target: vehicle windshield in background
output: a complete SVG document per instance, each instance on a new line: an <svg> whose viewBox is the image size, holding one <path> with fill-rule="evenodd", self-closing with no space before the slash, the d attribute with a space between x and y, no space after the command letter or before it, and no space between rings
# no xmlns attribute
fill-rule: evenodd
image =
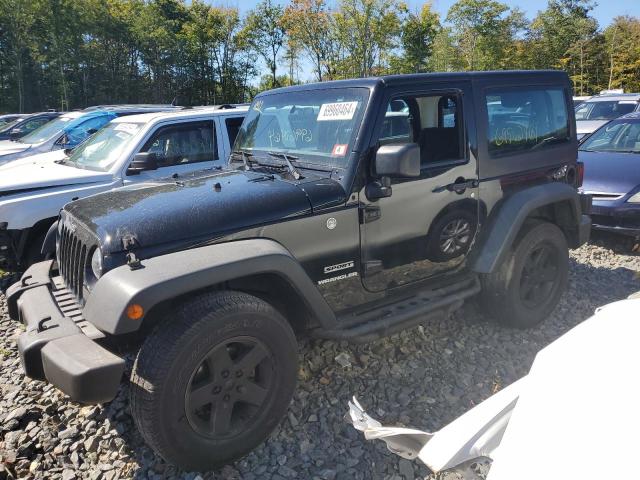
<svg viewBox="0 0 640 480"><path fill-rule="evenodd" d="M72 163L81 168L102 171L107 171L117 160L125 148L134 136L139 132L143 125L136 123L109 123L85 142L74 149L72 155L65 161Z"/></svg>
<svg viewBox="0 0 640 480"><path fill-rule="evenodd" d="M623 115L634 111L637 104L635 101L599 101L597 102L586 102L576 108L575 114L576 120L609 120L617 118Z"/></svg>
<svg viewBox="0 0 640 480"><path fill-rule="evenodd" d="M6 122L0 120L0 134L5 133L11 130L15 125L21 121L21 119L17 119Z"/></svg>
<svg viewBox="0 0 640 480"><path fill-rule="evenodd" d="M269 157L268 152L285 153L297 157L298 162L322 165L329 167L343 167L353 147L353 143L360 125L369 94L367 88L346 88L342 89L311 90L267 95L255 100L239 132L233 150L242 150L253 153L257 157Z"/></svg>
<svg viewBox="0 0 640 480"><path fill-rule="evenodd" d="M614 152L640 153L640 121L634 121L633 122L621 120L612 122L601 128L591 135L579 148L581 151Z"/></svg>
<svg viewBox="0 0 640 480"><path fill-rule="evenodd" d="M43 142L62 131L66 123L72 120L72 117L68 117L62 116L48 122L18 140L20 143L35 144Z"/></svg>

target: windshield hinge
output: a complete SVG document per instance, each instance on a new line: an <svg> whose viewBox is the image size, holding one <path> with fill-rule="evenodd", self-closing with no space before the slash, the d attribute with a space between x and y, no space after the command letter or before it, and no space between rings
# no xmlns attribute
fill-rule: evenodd
<svg viewBox="0 0 640 480"><path fill-rule="evenodd" d="M372 205L367 205L360 208L360 223L365 224L373 222L381 218L381 211L380 207Z"/></svg>
<svg viewBox="0 0 640 480"><path fill-rule="evenodd" d="M136 256L134 252L130 252L126 254L127 264L131 270L135 270L143 268L143 266L140 261Z"/></svg>

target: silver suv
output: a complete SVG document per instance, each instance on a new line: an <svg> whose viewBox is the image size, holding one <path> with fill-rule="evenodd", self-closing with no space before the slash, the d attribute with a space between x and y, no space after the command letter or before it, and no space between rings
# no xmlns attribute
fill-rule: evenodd
<svg viewBox="0 0 640 480"><path fill-rule="evenodd" d="M640 94L605 94L592 97L576 107L575 113L578 139L590 134L609 121L619 117L625 114L640 110Z"/></svg>

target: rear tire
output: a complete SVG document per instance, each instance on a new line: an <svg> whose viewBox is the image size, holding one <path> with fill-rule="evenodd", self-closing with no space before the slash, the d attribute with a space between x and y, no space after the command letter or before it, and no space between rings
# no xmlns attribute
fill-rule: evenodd
<svg viewBox="0 0 640 480"><path fill-rule="evenodd" d="M214 469L242 457L267 438L286 412L295 388L297 373L297 343L293 331L282 315L267 303L251 295L227 291L200 295L182 305L158 325L142 346L134 365L131 377L131 411L137 426L147 443L167 461L186 470L204 471Z"/></svg>
<svg viewBox="0 0 640 480"><path fill-rule="evenodd" d="M536 220L530 220L525 223L511 250L503 262L494 273L481 277L482 288L480 303L487 314L507 326L519 328L527 328L535 326L547 318L556 307L566 287L568 276L568 246L563 232L554 224Z"/></svg>

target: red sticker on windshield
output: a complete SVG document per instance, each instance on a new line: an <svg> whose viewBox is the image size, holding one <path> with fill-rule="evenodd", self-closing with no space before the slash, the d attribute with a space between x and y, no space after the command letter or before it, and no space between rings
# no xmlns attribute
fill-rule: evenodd
<svg viewBox="0 0 640 480"><path fill-rule="evenodd" d="M335 156L345 156L347 152L347 149L348 145L346 144L336 144L333 146L332 155Z"/></svg>

